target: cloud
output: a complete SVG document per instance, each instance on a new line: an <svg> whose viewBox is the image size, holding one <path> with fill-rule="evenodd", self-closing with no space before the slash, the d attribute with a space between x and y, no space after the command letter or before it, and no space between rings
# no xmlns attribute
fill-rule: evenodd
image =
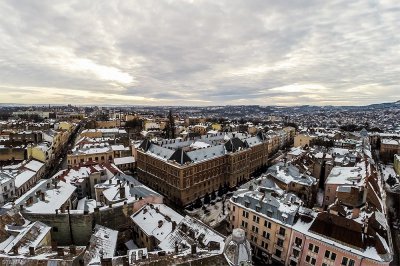
<svg viewBox="0 0 400 266"><path fill-rule="evenodd" d="M301 104L337 105L344 104L364 104L396 100L400 98L399 58L400 54L400 4L395 1L289 1L188 1L120 1L114 0L101 2L84 0L63 2L45 1L17 1L8 0L0 2L0 102L34 103L129 104L169 105L274 104L296 105Z"/></svg>

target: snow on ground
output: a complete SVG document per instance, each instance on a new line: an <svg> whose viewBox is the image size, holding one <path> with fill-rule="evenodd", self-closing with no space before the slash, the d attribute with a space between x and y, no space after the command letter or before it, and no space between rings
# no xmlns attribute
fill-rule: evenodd
<svg viewBox="0 0 400 266"><path fill-rule="evenodd" d="M214 205L210 204L203 205L206 207L206 211L202 208L194 209L193 211L185 210L188 214L197 218L206 224L212 227L216 227L217 226L224 220L225 220L228 214L228 200L224 200L225 208L225 214L223 214L222 206L223 202L223 198L217 197L215 201L211 201L216 203Z"/></svg>
<svg viewBox="0 0 400 266"><path fill-rule="evenodd" d="M393 168L393 165L383 165L382 163L381 167L382 171L382 175L383 175L385 182L389 177L390 175L394 177L396 177L396 174Z"/></svg>
<svg viewBox="0 0 400 266"><path fill-rule="evenodd" d="M397 184L392 187L391 187L386 183L387 179L391 176L396 178L397 175L396 174L394 170L393 165L389 164L389 165L380 164L381 173L383 178L385 182L385 188L391 190L397 188L400 182L399 177L397 177Z"/></svg>

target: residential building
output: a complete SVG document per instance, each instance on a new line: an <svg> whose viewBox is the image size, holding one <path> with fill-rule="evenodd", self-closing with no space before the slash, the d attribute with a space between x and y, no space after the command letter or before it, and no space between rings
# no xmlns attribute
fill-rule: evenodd
<svg viewBox="0 0 400 266"><path fill-rule="evenodd" d="M205 195L224 186L234 187L248 180L254 172L267 164L268 156L268 141L265 135L261 132L255 136L242 133L223 133L208 135L186 140L166 140L155 142L145 139L137 150L137 168L139 180L145 184L167 196L172 201L179 205L186 205Z"/></svg>
<svg viewBox="0 0 400 266"><path fill-rule="evenodd" d="M296 195L282 191L273 181L264 177L254 181L250 181L244 185L233 195L229 201L229 224L231 229L238 228L242 228L245 232L246 237L250 242L252 249L254 255L266 262L271 262L271 260L281 263L285 262L289 250L290 238L293 225L295 221L295 217L302 202Z"/></svg>

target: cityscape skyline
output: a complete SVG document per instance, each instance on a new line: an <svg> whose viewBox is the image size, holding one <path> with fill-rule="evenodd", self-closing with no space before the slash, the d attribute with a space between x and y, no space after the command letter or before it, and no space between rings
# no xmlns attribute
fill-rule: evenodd
<svg viewBox="0 0 400 266"><path fill-rule="evenodd" d="M342 1L281 3L258 1L249 2L229 1L215 3L208 1L179 1L163 2L149 1L137 3L114 1L103 3L84 1L54 4L50 2L21 2L5 1L0 4L0 48L0 70L2 74L0 81L1 103L30 104L55 104L72 103L82 105L100 105L112 102L117 105L191 105L195 106L238 105L365 105L381 102L394 102L400 98L398 72L400 66L396 59L399 55L399 29L400 19L397 15L400 5L394 1L374 2L348 2Z"/></svg>

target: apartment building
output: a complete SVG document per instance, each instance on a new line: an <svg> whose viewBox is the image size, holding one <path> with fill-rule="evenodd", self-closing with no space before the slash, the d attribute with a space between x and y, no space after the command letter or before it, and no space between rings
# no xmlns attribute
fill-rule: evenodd
<svg viewBox="0 0 400 266"><path fill-rule="evenodd" d="M270 179L264 177L251 182L242 186L240 190L233 195L229 202L229 223L231 229L238 228L245 230L245 234L251 245L253 253L255 256L267 262L274 261L280 263L284 263L288 254L292 227L295 221L295 217L302 202L297 196L291 193L285 193L277 187Z"/></svg>
<svg viewBox="0 0 400 266"><path fill-rule="evenodd" d="M184 141L176 139L153 142L145 139L137 149L137 167L139 180L157 191L162 193L178 205L186 205L205 195L217 190L222 186L234 187L248 180L254 171L267 164L268 154L268 138L261 132L255 136L242 133L226 133L210 134Z"/></svg>

